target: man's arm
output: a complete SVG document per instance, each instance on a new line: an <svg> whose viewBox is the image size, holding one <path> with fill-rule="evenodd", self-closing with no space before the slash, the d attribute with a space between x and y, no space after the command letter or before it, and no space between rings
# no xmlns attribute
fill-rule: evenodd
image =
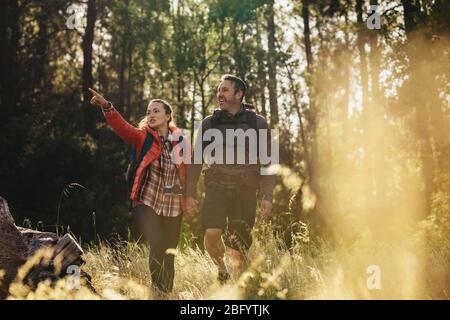
<svg viewBox="0 0 450 320"><path fill-rule="evenodd" d="M203 164L203 151L207 143L203 141L203 133L210 127L211 117L207 117L202 121L201 125L198 130L193 149L194 151L191 158L191 163L187 165L187 176L186 197L196 198L197 183L201 173ZM195 153L200 151L201 147L201 152L200 159L194 157ZM194 161L200 162L196 164Z"/></svg>

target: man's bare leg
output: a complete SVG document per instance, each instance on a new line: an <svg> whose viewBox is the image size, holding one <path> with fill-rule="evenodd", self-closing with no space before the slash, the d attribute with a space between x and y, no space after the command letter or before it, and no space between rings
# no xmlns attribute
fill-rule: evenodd
<svg viewBox="0 0 450 320"><path fill-rule="evenodd" d="M237 271L237 276L240 277L244 271L248 268L248 263L247 259L244 254L237 250L233 249L229 249L230 255L232 257L233 261L233 265Z"/></svg>
<svg viewBox="0 0 450 320"><path fill-rule="evenodd" d="M216 228L210 228L206 229L204 237L204 244L207 251L211 258L218 268L219 273L221 272L228 273L224 262L225 248L222 239L222 233L223 233L222 229Z"/></svg>

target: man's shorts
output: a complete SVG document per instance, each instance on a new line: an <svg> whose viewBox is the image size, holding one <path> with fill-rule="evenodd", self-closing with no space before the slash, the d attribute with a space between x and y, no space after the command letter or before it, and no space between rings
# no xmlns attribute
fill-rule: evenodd
<svg viewBox="0 0 450 320"><path fill-rule="evenodd" d="M252 242L251 232L255 222L256 210L256 189L245 186L237 185L233 188L226 187L216 183L209 183L205 189L205 197L202 210L202 223L204 230L211 228L218 228L224 230L224 241L227 246L233 249L243 252L247 251Z"/></svg>

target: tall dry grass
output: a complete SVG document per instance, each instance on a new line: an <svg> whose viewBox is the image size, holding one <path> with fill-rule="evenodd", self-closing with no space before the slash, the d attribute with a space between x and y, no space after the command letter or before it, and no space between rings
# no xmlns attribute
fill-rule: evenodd
<svg viewBox="0 0 450 320"><path fill-rule="evenodd" d="M275 233L272 225L264 224L257 227L255 231L255 241L248 254L250 263L248 269L240 276L233 272L231 282L221 286L216 279L216 269L208 255L197 247L187 246L172 252L176 257L176 273L173 293L161 294L152 287L148 267L148 249L145 245L128 241L103 242L97 245L88 247L85 254L86 264L83 269L92 276L92 282L97 292L93 293L83 284L80 289L70 289L70 279L61 280L54 286L42 282L34 292L27 287L15 282L11 287L8 299L437 299L449 299L448 269L450 258L448 247L433 243L423 246L424 236L412 233L408 240L381 242L366 233L350 243L335 241L331 243L319 239L311 240L307 234L293 234L293 244L289 249ZM379 265L381 272L381 289L371 290L367 286L368 273L367 268L371 265ZM233 271L231 260L226 259L227 266Z"/></svg>

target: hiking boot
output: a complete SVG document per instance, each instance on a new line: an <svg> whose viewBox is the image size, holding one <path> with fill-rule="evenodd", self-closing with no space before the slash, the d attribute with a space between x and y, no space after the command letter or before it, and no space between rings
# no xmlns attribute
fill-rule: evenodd
<svg viewBox="0 0 450 320"><path fill-rule="evenodd" d="M223 284L229 280L230 278L230 274L226 270L224 271L219 271L218 274L218 281L222 284Z"/></svg>

